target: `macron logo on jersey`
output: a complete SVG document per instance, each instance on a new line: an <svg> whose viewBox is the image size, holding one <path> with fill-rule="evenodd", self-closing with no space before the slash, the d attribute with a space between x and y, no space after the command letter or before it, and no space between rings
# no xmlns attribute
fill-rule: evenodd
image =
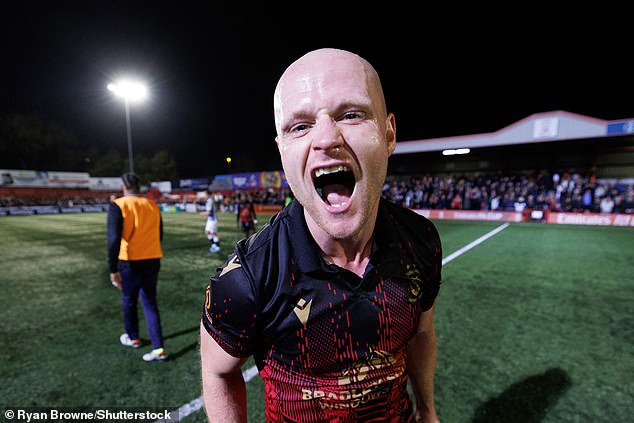
<svg viewBox="0 0 634 423"><path fill-rule="evenodd" d="M238 259L236 255L235 254L232 258L222 270L219 276L218 275L219 278L233 270L241 267L241 264L237 261Z"/></svg>
<svg viewBox="0 0 634 423"><path fill-rule="evenodd" d="M309 318L310 310L312 302L312 298L308 303L305 299L301 298L296 305L293 310L296 315L302 324L306 326Z"/></svg>

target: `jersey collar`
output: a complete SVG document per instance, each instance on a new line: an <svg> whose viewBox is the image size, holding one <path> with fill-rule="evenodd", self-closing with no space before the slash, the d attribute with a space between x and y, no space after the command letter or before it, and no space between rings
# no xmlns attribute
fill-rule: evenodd
<svg viewBox="0 0 634 423"><path fill-rule="evenodd" d="M287 208L293 254L297 262L298 269L303 273L319 271L332 271L333 266L326 263L319 254L319 248L309 232L305 219L304 210L300 203L295 198ZM399 253L402 249L394 231L390 229L393 224L391 215L384 205L385 200L381 198L375 229L375 249L370 260L369 268L375 266L379 263L386 264L400 260Z"/></svg>

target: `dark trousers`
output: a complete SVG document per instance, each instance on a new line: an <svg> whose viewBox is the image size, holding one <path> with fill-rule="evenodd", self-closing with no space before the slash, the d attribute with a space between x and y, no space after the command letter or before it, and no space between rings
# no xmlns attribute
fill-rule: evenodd
<svg viewBox="0 0 634 423"><path fill-rule="evenodd" d="M124 323L125 330L131 339L139 339L139 326L137 306L139 295L140 295L149 335L154 349L163 347L162 330L156 296L157 290L158 275L160 268L160 259L151 259L149 260L127 261L119 260L119 266L122 282L122 292Z"/></svg>

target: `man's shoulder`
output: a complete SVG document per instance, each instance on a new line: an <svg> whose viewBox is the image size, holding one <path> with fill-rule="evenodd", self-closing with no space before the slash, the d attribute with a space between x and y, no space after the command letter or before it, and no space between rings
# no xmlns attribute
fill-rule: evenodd
<svg viewBox="0 0 634 423"><path fill-rule="evenodd" d="M387 200L382 199L382 204L388 214L408 225L420 226L426 228L433 227L435 230L435 225L426 217L422 215L411 209L403 207Z"/></svg>
<svg viewBox="0 0 634 423"><path fill-rule="evenodd" d="M274 216L261 228L254 234L237 242L233 251L229 256L225 265L239 262L239 266L242 270L242 274L252 281L256 285L260 286L260 283L266 283L271 270L283 265L283 257L289 257L284 252L290 248L290 245L287 227L288 223L288 215L283 211ZM231 277L237 277L234 271ZM219 275L227 273L223 271Z"/></svg>
<svg viewBox="0 0 634 423"><path fill-rule="evenodd" d="M381 224L383 225L382 232L389 231L391 238L396 237L418 249L423 248L423 251L435 251L440 248L441 242L438 231L434 223L429 219L413 210L401 206L386 200L382 200L382 207L384 211Z"/></svg>
<svg viewBox="0 0 634 423"><path fill-rule="evenodd" d="M120 207L127 204L149 204L158 207L157 203L152 199L144 195L125 195L115 199L112 203L116 204Z"/></svg>

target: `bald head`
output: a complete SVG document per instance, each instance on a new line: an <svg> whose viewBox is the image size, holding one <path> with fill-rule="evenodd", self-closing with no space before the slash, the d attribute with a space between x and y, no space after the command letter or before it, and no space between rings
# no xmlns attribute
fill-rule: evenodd
<svg viewBox="0 0 634 423"><path fill-rule="evenodd" d="M298 95L303 95L309 91L318 92L327 89L326 84L337 77L339 86L345 80L363 80L368 93L375 103L375 107L380 114L377 118L384 118L387 114L384 96L379 76L373 66L361 56L345 50L330 48L322 48L305 54L290 65L281 76L277 84L274 95L274 109L276 130L279 137L282 128L286 101Z"/></svg>
<svg viewBox="0 0 634 423"><path fill-rule="evenodd" d="M309 52L290 65L281 76L275 91L274 102L276 141L286 178L297 200L302 204L307 224L314 238L325 245L333 241L364 245L374 228L381 191L387 171L388 159L396 146L395 119L392 113L387 113L382 87L376 71L365 59L348 51L326 48ZM329 179L318 179L327 174Z"/></svg>

